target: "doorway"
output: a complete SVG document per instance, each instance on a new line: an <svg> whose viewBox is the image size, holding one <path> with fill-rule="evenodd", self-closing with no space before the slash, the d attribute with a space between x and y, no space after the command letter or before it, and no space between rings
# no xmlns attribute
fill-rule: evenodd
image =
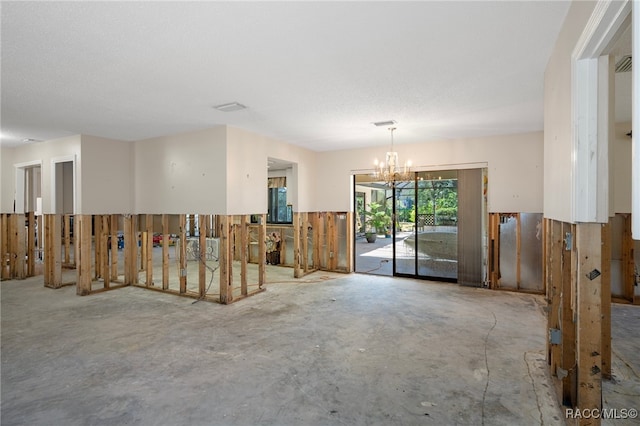
<svg viewBox="0 0 640 426"><path fill-rule="evenodd" d="M394 275L407 276L453 282L457 282L458 266L458 178L456 169L434 172L418 172L414 174L414 181L395 182L394 201L395 227L393 249Z"/></svg>
<svg viewBox="0 0 640 426"><path fill-rule="evenodd" d="M414 172L408 181L398 181L388 184L375 181L370 175L355 175L354 207L355 212L355 272L426 279L478 286L483 284L486 234L486 169L447 170ZM383 212L389 217L388 226L383 230L375 229L377 236L374 242L367 242L367 235L371 232L370 219L374 212Z"/></svg>

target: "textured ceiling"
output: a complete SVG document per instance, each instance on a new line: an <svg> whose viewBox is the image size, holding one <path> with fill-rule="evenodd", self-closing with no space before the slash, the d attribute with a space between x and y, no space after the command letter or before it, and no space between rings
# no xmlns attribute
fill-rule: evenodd
<svg viewBox="0 0 640 426"><path fill-rule="evenodd" d="M136 140L228 124L318 151L388 144L387 128L375 128L372 121L397 120L396 143L403 143L535 131L543 129L543 72L570 3L562 1L371 2L1 2L1 128L3 145L19 144L25 138L44 140L80 133L122 140ZM236 101L248 106L246 110L227 113L214 110L212 106Z"/></svg>

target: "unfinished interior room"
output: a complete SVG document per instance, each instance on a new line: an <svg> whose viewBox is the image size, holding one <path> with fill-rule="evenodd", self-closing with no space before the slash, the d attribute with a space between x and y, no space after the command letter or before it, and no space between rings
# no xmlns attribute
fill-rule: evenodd
<svg viewBox="0 0 640 426"><path fill-rule="evenodd" d="M632 0L542 1L291 2L1 2L0 209L0 423L8 425L637 425L640 406L640 143L633 133L640 119L640 70L631 63L640 47L640 3Z"/></svg>

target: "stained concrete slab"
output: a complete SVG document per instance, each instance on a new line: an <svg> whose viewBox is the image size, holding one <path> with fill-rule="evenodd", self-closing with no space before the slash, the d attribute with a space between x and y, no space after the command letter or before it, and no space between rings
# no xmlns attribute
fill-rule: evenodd
<svg viewBox="0 0 640 426"><path fill-rule="evenodd" d="M603 381L603 408L609 411L612 415L602 421L602 425L621 426L630 426L640 424L637 414L640 409L640 305L612 304L612 380ZM636 417L628 416L629 410L635 410Z"/></svg>
<svg viewBox="0 0 640 426"><path fill-rule="evenodd" d="M492 291L415 280L354 274L345 275L317 272L302 279L268 284L266 292L227 306L129 287L85 297L76 296L74 287L51 290L42 286L42 277L0 283L1 309L1 412L3 425L508 425L563 424L563 413L557 405L546 368L544 301L541 296Z"/></svg>

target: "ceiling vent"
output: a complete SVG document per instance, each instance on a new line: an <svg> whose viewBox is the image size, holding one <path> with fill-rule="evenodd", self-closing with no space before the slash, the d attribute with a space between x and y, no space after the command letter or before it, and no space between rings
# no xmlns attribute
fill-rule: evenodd
<svg viewBox="0 0 640 426"><path fill-rule="evenodd" d="M233 103L229 103L216 106L214 108L220 111L225 112L232 112L242 110L247 108L246 106L241 104L237 102L231 102Z"/></svg>
<svg viewBox="0 0 640 426"><path fill-rule="evenodd" d="M631 72L632 68L632 57L631 55L627 55L623 57L616 63L615 68L615 73Z"/></svg>
<svg viewBox="0 0 640 426"><path fill-rule="evenodd" d="M385 121L381 121L372 123L376 126L391 126L397 123L396 122L395 120L389 120Z"/></svg>

